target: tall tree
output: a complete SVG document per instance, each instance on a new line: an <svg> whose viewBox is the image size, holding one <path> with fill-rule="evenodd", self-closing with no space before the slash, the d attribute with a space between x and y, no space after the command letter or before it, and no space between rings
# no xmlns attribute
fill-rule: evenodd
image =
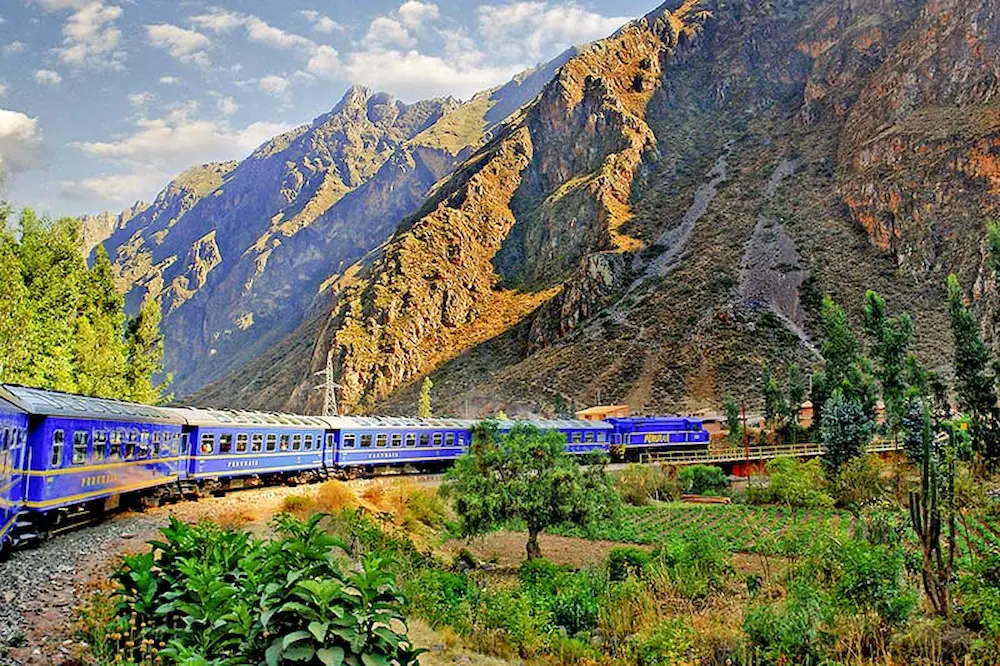
<svg viewBox="0 0 1000 666"><path fill-rule="evenodd" d="M486 422L476 427L473 444L446 474L444 489L455 501L463 532L468 536L481 534L514 520L524 521L528 530L526 553L529 560L542 556L537 536L547 527L570 521L584 525L617 509L617 495L612 482L604 470L604 458L591 460L589 465L583 465L566 451L566 436L556 431L540 431L537 427L526 424L515 425L507 434L501 436L495 422Z"/></svg>
<svg viewBox="0 0 1000 666"><path fill-rule="evenodd" d="M733 395L726 393L723 404L726 417L728 432L728 438L731 445L738 444L742 435L741 412L741 406Z"/></svg>
<svg viewBox="0 0 1000 666"><path fill-rule="evenodd" d="M800 419L800 411L807 393L805 378L799 365L794 363L788 365L787 374L788 387L787 418L790 428L792 444L797 443Z"/></svg>
<svg viewBox="0 0 1000 666"><path fill-rule="evenodd" d="M121 370L126 366L127 350L123 337L125 320L124 311L124 299L114 286L111 262L102 245L96 249L94 263L86 274L81 295L81 316L77 320L76 347L76 361L78 390L83 393L100 397L114 397L130 393L130 388Z"/></svg>
<svg viewBox="0 0 1000 666"><path fill-rule="evenodd" d="M869 290L865 295L864 316L865 331L873 342L873 353L876 363L876 375L881 386L886 418L894 437L899 433L906 408L906 398L907 386L906 382L909 353L914 328L912 319L906 312L890 318L887 314L885 300L876 292Z"/></svg>
<svg viewBox="0 0 1000 666"><path fill-rule="evenodd" d="M956 389L959 406L969 417L973 451L983 464L993 467L1000 457L997 427L999 417L996 394L996 378L990 367L990 353L980 334L978 322L966 302L956 275L952 274L947 278L949 314L954 341L954 364Z"/></svg>
<svg viewBox="0 0 1000 666"><path fill-rule="evenodd" d="M821 423L826 401L837 391L841 392L845 400L858 405L869 419L874 420L877 400L877 389L872 374L871 362L863 353L859 341L851 327L844 310L829 296L825 296L822 303L821 314L823 337L821 352L824 362L823 369L814 375L812 397L815 418Z"/></svg>
<svg viewBox="0 0 1000 666"><path fill-rule="evenodd" d="M848 461L863 454L871 439L874 429L874 421L871 416L856 399L847 396L838 389L826 404L822 415L821 426L822 437L825 449L823 460L828 470L835 474Z"/></svg>
<svg viewBox="0 0 1000 666"><path fill-rule="evenodd" d="M773 431L777 431L780 427L780 421L785 412L783 392L769 365L766 362L763 367L762 378L762 390L764 401L764 411L765 421L768 427Z"/></svg>
<svg viewBox="0 0 1000 666"><path fill-rule="evenodd" d="M162 400L171 379L169 373L159 385L155 385L155 377L162 373L163 338L159 328L161 316L160 306L154 298L147 296L144 300L137 315L129 321L126 337L128 356L125 376L127 386L133 400L151 404Z"/></svg>
<svg viewBox="0 0 1000 666"><path fill-rule="evenodd" d="M422 383L418 403L418 416L421 418L430 418L432 415L431 390L433 387L433 383L430 377L425 377Z"/></svg>

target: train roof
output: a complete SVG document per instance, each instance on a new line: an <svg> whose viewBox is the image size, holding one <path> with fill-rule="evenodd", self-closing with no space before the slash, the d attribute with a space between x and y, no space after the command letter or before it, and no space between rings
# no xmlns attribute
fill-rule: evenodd
<svg viewBox="0 0 1000 666"><path fill-rule="evenodd" d="M469 430L478 422L473 420L448 418L426 418L379 416L339 416L337 417L320 417L333 429L371 429L388 428L411 429L434 429Z"/></svg>
<svg viewBox="0 0 1000 666"><path fill-rule="evenodd" d="M10 384L0 385L0 397L33 415L151 422L181 425L184 421L162 408L136 403L84 396Z"/></svg>
<svg viewBox="0 0 1000 666"><path fill-rule="evenodd" d="M209 409L185 407L170 407L165 409L183 420L187 425L206 427L221 427L228 426L254 428L264 426L286 429L317 428L325 429L328 425L321 417L304 415L238 410Z"/></svg>
<svg viewBox="0 0 1000 666"><path fill-rule="evenodd" d="M595 421L579 419L515 419L511 420L504 420L497 423L500 430L508 430L516 425L522 424L533 425L543 430L609 430L614 429L612 425L604 421Z"/></svg>

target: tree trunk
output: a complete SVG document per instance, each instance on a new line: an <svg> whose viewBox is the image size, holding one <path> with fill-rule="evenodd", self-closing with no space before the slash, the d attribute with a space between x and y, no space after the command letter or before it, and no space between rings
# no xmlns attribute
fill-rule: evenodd
<svg viewBox="0 0 1000 666"><path fill-rule="evenodd" d="M539 529L529 527L529 535L526 547L527 559L530 561L541 557L542 555L538 541Z"/></svg>

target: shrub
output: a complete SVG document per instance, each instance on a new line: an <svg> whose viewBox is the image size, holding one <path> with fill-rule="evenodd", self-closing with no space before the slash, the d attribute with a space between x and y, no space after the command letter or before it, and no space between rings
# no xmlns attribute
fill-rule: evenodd
<svg viewBox="0 0 1000 666"><path fill-rule="evenodd" d="M695 632L682 617L659 623L651 630L640 635L635 645L635 652L636 662L641 666L672 666L682 662L692 650L695 637Z"/></svg>
<svg viewBox="0 0 1000 666"><path fill-rule="evenodd" d="M518 572L518 578L521 583L528 586L553 585L559 575L567 570L543 557L525 561L521 566Z"/></svg>
<svg viewBox="0 0 1000 666"><path fill-rule="evenodd" d="M823 654L833 640L824 630L828 614L824 608L820 591L803 582L795 582L790 586L788 598L782 603L760 603L751 605L744 614L744 629L757 657L756 664L821 664Z"/></svg>
<svg viewBox="0 0 1000 666"><path fill-rule="evenodd" d="M446 504L439 494L425 489L414 489L410 494L406 504L404 522L412 522L419 523L433 529L437 529L443 526L446 515Z"/></svg>
<svg viewBox="0 0 1000 666"><path fill-rule="evenodd" d="M605 644L613 657L626 657L630 651L629 639L651 625L657 616L656 604L646 582L633 578L629 578L622 582L611 586L606 594L602 596L598 616L598 628L605 640Z"/></svg>
<svg viewBox="0 0 1000 666"><path fill-rule="evenodd" d="M616 582L624 580L630 576L640 578L644 577L647 568L650 562L650 554L643 550L633 547L615 547L609 553L607 564L609 579Z"/></svg>
<svg viewBox="0 0 1000 666"><path fill-rule="evenodd" d="M678 479L684 492L702 495L723 495L728 488L728 480L723 470L719 467L706 465L692 465L680 468Z"/></svg>
<svg viewBox="0 0 1000 666"><path fill-rule="evenodd" d="M582 572L566 575L559 580L550 602L553 621L556 625L564 628L571 635L596 628L600 607L599 602L602 590L606 588L606 581L594 573Z"/></svg>
<svg viewBox="0 0 1000 666"><path fill-rule="evenodd" d="M698 530L685 534L653 551L651 558L658 563L667 576L676 593L690 599L702 599L722 589L726 575L732 571L727 552L719 538L705 531Z"/></svg>
<svg viewBox="0 0 1000 666"><path fill-rule="evenodd" d="M467 576L425 567L407 579L404 587L407 594L408 608L411 613L426 620L432 627L437 628L448 625L467 631L471 623L469 616L470 608L476 599L477 588Z"/></svg>
<svg viewBox="0 0 1000 666"><path fill-rule="evenodd" d="M636 506L645 506L652 500L663 501L680 499L681 487L673 473L673 468L631 464L617 476L616 486L624 502Z"/></svg>
<svg viewBox="0 0 1000 666"><path fill-rule="evenodd" d="M802 463L796 459L787 457L777 457L767 463L765 470L769 477L769 482L765 491L752 486L747 490L748 501L762 503L781 503L796 507L815 508L831 508L834 504L833 498L824 491L826 485L821 464L818 459L813 459L806 463Z"/></svg>
<svg viewBox="0 0 1000 666"><path fill-rule="evenodd" d="M301 518L307 517L316 512L316 504L312 497L302 495L289 495L282 499L281 510L282 512L295 515Z"/></svg>
<svg viewBox="0 0 1000 666"><path fill-rule="evenodd" d="M316 503L320 510L326 513L335 513L350 508L355 508L358 504L356 496L349 486L344 482L337 480L331 480L322 484L319 488L316 494Z"/></svg>
<svg viewBox="0 0 1000 666"><path fill-rule="evenodd" d="M904 586L904 562L901 550L849 539L837 551L840 570L834 590L837 599L852 605L855 611L873 611L890 624L897 625L905 621L916 602L915 594Z"/></svg>
<svg viewBox="0 0 1000 666"><path fill-rule="evenodd" d="M879 504L886 498L887 490L881 476L882 464L877 455L866 455L853 458L843 464L837 474L833 489L837 504L855 509L868 508Z"/></svg>

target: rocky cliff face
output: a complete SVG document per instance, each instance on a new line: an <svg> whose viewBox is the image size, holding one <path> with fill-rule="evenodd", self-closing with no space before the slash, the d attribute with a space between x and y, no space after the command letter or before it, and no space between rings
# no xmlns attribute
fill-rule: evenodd
<svg viewBox="0 0 1000 666"><path fill-rule="evenodd" d="M165 363L175 376L174 390L181 395L257 356L302 322L313 303L329 303L328 287L342 280L344 271L391 235L398 222L421 206L432 186L451 172L491 130L540 90L551 70L571 55L570 51L560 59L463 104L447 98L408 105L362 88L352 88L329 114L264 144L243 162L199 166L178 177L141 213L103 223L116 229L107 241L128 306L135 309L147 294L160 300L164 311Z"/></svg>
<svg viewBox="0 0 1000 666"><path fill-rule="evenodd" d="M120 213L105 212L95 215L84 215L79 218L80 226L80 248L84 255L89 255L95 247L108 239L117 231L125 227L131 219L149 207L147 203L140 201Z"/></svg>
<svg viewBox="0 0 1000 666"><path fill-rule="evenodd" d="M229 379L201 394L206 401L233 400L265 407L318 409L320 397L306 388L332 348L343 403L354 410L411 411L419 378L434 374L439 411L458 415L508 406L546 412L557 401L624 401L649 412L711 406L725 392L756 393L762 363L815 362L816 319L821 294L830 292L856 314L866 288L881 291L893 306L916 313L919 352L932 367L948 371L950 341L943 309L943 280L949 270L959 270L970 287L980 271L984 222L1000 205L998 99L1000 7L996 1L904 0L674 1L575 54L558 70L537 99L456 170L377 254L356 265L335 292L333 308L274 349L271 357L291 358L300 382L275 391L241 393ZM250 364L240 374L268 383L262 365ZM308 363L296 352L309 340Z"/></svg>

